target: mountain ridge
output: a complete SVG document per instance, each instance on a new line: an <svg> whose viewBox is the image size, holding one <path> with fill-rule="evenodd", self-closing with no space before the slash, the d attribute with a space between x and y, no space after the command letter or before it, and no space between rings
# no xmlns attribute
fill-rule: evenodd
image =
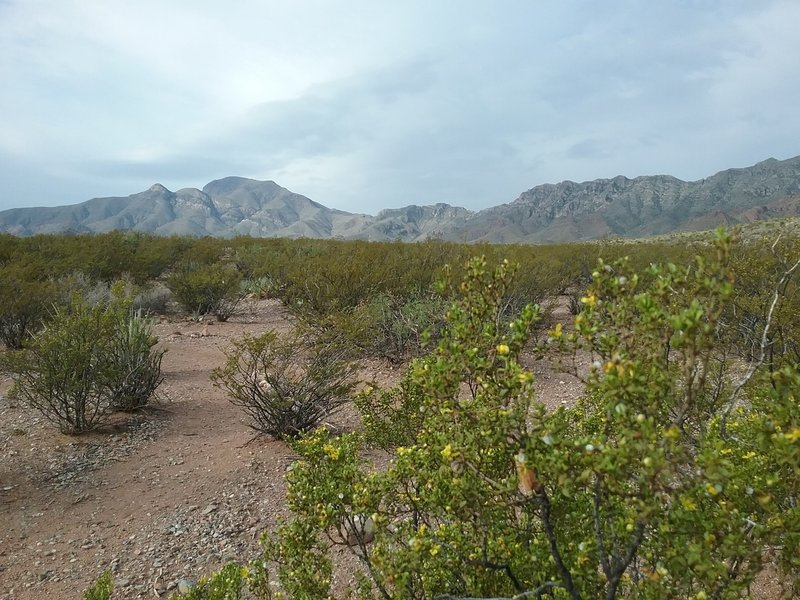
<svg viewBox="0 0 800 600"><path fill-rule="evenodd" d="M98 198L67 206L10 209L0 212L0 232L22 235L42 233L98 233L117 229L141 231L158 234L273 237L297 237L416 241L433 237L462 242L520 242L543 243L587 240L608 237L644 237L768 219L800 215L800 156L784 160L770 158L749 167L726 169L708 177L688 182L669 175L640 176L630 179L621 175L578 183L570 180L539 185L524 191L513 201L477 211L442 203L383 209L374 216L331 209L274 182L231 176L209 182L202 188L183 188L174 192L159 183L130 196Z"/></svg>

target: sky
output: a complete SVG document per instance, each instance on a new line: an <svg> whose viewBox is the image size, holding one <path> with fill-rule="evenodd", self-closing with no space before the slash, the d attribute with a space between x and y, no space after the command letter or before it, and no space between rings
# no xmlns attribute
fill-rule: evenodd
<svg viewBox="0 0 800 600"><path fill-rule="evenodd" d="M748 166L770 157L786 159L800 154L800 3L796 0L605 0L384 0L240 0L226 3L208 0L0 0L0 208L72 204L95 197L127 196L159 183L174 191L231 175L274 181L331 208L373 214L384 208L443 202L476 210L512 201L521 193L538 184L667 173L685 180L697 180L727 168Z"/></svg>

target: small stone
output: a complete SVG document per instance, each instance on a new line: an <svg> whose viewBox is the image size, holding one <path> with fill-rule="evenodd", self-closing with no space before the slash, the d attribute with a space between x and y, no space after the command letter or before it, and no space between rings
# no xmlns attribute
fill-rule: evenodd
<svg viewBox="0 0 800 600"><path fill-rule="evenodd" d="M189 593L196 587L196 583L192 580L186 578L178 580L177 585L178 590L180 594L185 595Z"/></svg>
<svg viewBox="0 0 800 600"><path fill-rule="evenodd" d="M214 504L210 504L202 511L202 515L208 515L217 510L218 507Z"/></svg>

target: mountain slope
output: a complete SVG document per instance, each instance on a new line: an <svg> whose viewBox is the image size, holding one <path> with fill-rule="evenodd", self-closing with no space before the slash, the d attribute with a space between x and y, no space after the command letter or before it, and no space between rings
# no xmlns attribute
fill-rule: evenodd
<svg viewBox="0 0 800 600"><path fill-rule="evenodd" d="M580 183L568 181L557 184L541 185L524 192L514 202L481 211L468 223L461 240L549 242L600 238L605 236L642 237L678 231L694 230L747 221L746 214L755 217L759 211L765 216L777 211L777 206L783 199L800 194L800 156L783 161L769 159L749 168L730 169L696 182L685 182L670 176L647 176L630 179L621 176ZM784 207L784 213L798 214L796 204Z"/></svg>
<svg viewBox="0 0 800 600"><path fill-rule="evenodd" d="M640 237L709 228L766 219L800 216L800 156L782 161L769 159L747 168L726 170L700 181L686 182L667 175L645 176L629 179L622 176L579 183L569 181L533 187L512 202L477 212L444 204L382 210L375 217L331 209L273 183L231 176L208 183L203 189L187 188L172 192L157 183L147 190L124 198L97 198L77 205L48 208L19 208L0 212L0 231L20 235L69 232L82 233L127 229L162 234L273 237L299 237L415 241L435 237L458 241L519 242L556 242L614 237Z"/></svg>

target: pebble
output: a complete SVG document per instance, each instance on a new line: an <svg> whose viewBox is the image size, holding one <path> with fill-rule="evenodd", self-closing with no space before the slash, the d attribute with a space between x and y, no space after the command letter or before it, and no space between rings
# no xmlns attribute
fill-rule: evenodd
<svg viewBox="0 0 800 600"><path fill-rule="evenodd" d="M177 583L177 587L180 594L185 595L192 591L196 587L196 583L192 580L183 578L185 579L180 579Z"/></svg>

